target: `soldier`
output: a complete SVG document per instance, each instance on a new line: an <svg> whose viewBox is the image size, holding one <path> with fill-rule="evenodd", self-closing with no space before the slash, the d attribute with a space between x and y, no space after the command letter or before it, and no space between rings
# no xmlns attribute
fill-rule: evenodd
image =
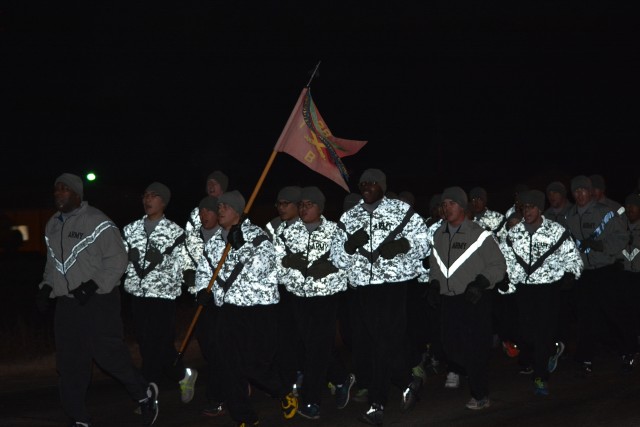
<svg viewBox="0 0 640 427"><path fill-rule="evenodd" d="M462 368L468 376L471 398L465 407L474 410L480 410L490 406L488 379L488 363L492 340L491 311L491 295L488 291L506 275L506 263L493 233L467 218L466 211L468 204L467 194L459 187L448 187L442 193L443 212L446 220L436 231L433 237L433 247L429 260L430 268L430 292L440 296L442 336L444 350L448 359Z"/></svg>
<svg viewBox="0 0 640 427"><path fill-rule="evenodd" d="M406 341L406 299L408 282L417 277L428 249L426 225L422 217L403 201L386 197L386 176L380 169L366 169L360 177L359 186L363 201L342 214L340 219L345 231L340 239L334 240L336 247L334 263L341 268L347 269L349 282L356 292L354 316L359 316L363 322L363 330L353 331L353 336L370 341L373 370L368 392L370 408L359 418L363 422L374 425L381 424L392 377L396 377L403 383L402 410L409 410L415 405L422 382L421 378L410 375L411 367L402 351Z"/></svg>
<svg viewBox="0 0 640 427"><path fill-rule="evenodd" d="M537 190L522 191L519 196L524 217L522 221L509 230L505 241L501 243L501 248L506 260L509 279L516 288L515 294L518 307L521 358L527 358L527 363L533 366L534 390L536 395L548 395L548 379L550 371L554 371L557 365L558 354L555 344L555 338L560 300L559 293L562 281L578 279L583 269L583 263L578 250L568 231L558 223L545 218L541 215L545 205L545 194Z"/></svg>
<svg viewBox="0 0 640 427"><path fill-rule="evenodd" d="M187 403L193 399L194 387L198 374L197 370L185 367L181 359L174 363L178 355L175 346L176 299L182 294L181 286L184 271L187 267L185 263L185 232L179 225L165 217L164 212L170 200L171 193L168 187L161 183L155 181L145 189L142 198L142 203L145 213L143 217L125 226L122 233L129 257L124 284L125 291L132 296L131 303L135 336L142 360L142 372L145 377L157 382L165 375L177 383L180 389L182 402Z"/></svg>
<svg viewBox="0 0 640 427"><path fill-rule="evenodd" d="M38 309L46 309L52 298L56 299L54 331L56 346L56 364L59 377L59 392L63 409L71 419L71 425L75 427L90 427L91 420L86 407L86 395L91 378L92 360L124 385L132 398L139 403L144 425L153 425L158 415L158 386L147 381L134 366L128 349L124 341L119 287L121 277L127 267L127 254L119 231L114 223L102 212L83 201L83 184L80 177L66 172L55 179L53 195L57 211L46 224L45 239L48 252L43 278L37 296Z"/></svg>
<svg viewBox="0 0 640 427"><path fill-rule="evenodd" d="M235 190L223 193L219 198L218 211L219 224L223 229L220 234L211 238L205 246L206 260L199 261L195 287L202 288L212 280L212 272L208 264L217 265L223 260L223 254L227 254L212 287L214 301L219 310L215 338L218 343L222 375L220 379L226 390L228 412L233 420L242 425L256 425L259 421L258 415L252 406L248 391L250 383L256 383L271 396L279 399L284 419L290 419L295 415L298 405L297 400L272 366L277 344L277 304L279 299L276 276L275 251L272 243L261 227L242 217L245 206L245 200L241 193Z"/></svg>

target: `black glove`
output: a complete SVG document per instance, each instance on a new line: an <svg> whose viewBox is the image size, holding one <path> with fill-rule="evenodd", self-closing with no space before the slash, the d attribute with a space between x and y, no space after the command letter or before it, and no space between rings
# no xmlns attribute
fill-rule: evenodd
<svg viewBox="0 0 640 427"><path fill-rule="evenodd" d="M196 299L198 305L206 306L213 301L213 295L212 293L207 291L207 289L201 289L201 290L197 292Z"/></svg>
<svg viewBox="0 0 640 427"><path fill-rule="evenodd" d="M244 245L245 241L242 232L240 224L234 224L230 229L228 233L227 240L233 249L238 250Z"/></svg>
<svg viewBox="0 0 640 427"><path fill-rule="evenodd" d="M437 308L440 304L441 295L440 294L440 282L437 280L433 280L428 284L427 295L427 302L429 306L433 308Z"/></svg>
<svg viewBox="0 0 640 427"><path fill-rule="evenodd" d="M430 270L431 267L430 262L430 256L428 256L423 259L422 258L422 263L423 267L427 270Z"/></svg>
<svg viewBox="0 0 640 427"><path fill-rule="evenodd" d="M46 312L50 305L51 300L50 295L53 289L50 285L44 284L37 292L35 302L37 310L42 313Z"/></svg>
<svg viewBox="0 0 640 427"><path fill-rule="evenodd" d="M464 294L467 301L475 305L482 297L483 290L489 287L490 283L487 278L480 274L476 276L476 279L468 284Z"/></svg>
<svg viewBox="0 0 640 427"><path fill-rule="evenodd" d="M575 281L575 277L574 273L566 272L560 280L560 289L563 290L568 290L572 289Z"/></svg>
<svg viewBox="0 0 640 427"><path fill-rule="evenodd" d="M184 286L188 288L194 286L195 284L196 271L192 269L188 269L188 270L183 271L183 276Z"/></svg>
<svg viewBox="0 0 640 427"><path fill-rule="evenodd" d="M381 256L386 259L390 259L401 253L407 253L410 248L409 241L404 237L397 240L394 240L383 244L379 247L379 251Z"/></svg>
<svg viewBox="0 0 640 427"><path fill-rule="evenodd" d="M85 305L93 294L95 293L99 286L92 280L88 281L83 283L80 286L73 290L71 292L78 301L80 305Z"/></svg>
<svg viewBox="0 0 640 427"><path fill-rule="evenodd" d="M349 254L354 254L357 249L365 244L369 241L369 236L363 228L361 228L349 236L344 245L345 251Z"/></svg>
<svg viewBox="0 0 640 427"><path fill-rule="evenodd" d="M500 281L498 283L497 282L495 287L499 290L503 292L507 292L509 289L509 279L507 274L505 274L504 278Z"/></svg>
<svg viewBox="0 0 640 427"><path fill-rule="evenodd" d="M289 253L283 257L281 263L283 267L288 268L295 269L301 272L305 271L307 267L307 260L305 256L301 253Z"/></svg>
<svg viewBox="0 0 640 427"><path fill-rule="evenodd" d="M163 255L162 254L158 249L154 247L150 247L147 251L145 255L145 260L149 263L148 265L154 267L159 264L162 263L163 259Z"/></svg>
<svg viewBox="0 0 640 427"><path fill-rule="evenodd" d="M308 269L307 274L311 277L317 280L321 279L327 276L332 273L339 271L328 259L323 259L321 258L313 263Z"/></svg>
<svg viewBox="0 0 640 427"><path fill-rule="evenodd" d="M583 241L581 246L584 252L587 248L589 248L594 251L601 252L604 250L604 246L603 241L599 240L595 240L591 238L589 238Z"/></svg>
<svg viewBox="0 0 640 427"><path fill-rule="evenodd" d="M128 257L129 262L131 262L135 264L139 262L140 258L140 253L138 249L136 248L132 248L129 250Z"/></svg>

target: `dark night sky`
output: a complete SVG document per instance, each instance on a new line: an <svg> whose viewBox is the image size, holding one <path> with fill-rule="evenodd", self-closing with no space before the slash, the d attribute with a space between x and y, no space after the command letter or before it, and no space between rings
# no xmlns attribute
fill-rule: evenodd
<svg viewBox="0 0 640 427"><path fill-rule="evenodd" d="M603 173L613 196L620 199L634 188L639 176L638 85L639 67L636 14L610 2L469 2L417 2L425 5L404 6L391 2L375 7L348 0L335 5L290 1L267 6L241 1L186 1L173 4L128 1L69 4L21 2L2 10L4 97L10 111L2 131L4 196L0 208L50 207L52 180L63 171L81 174L94 168L101 179L86 189L86 198L123 224L143 215L139 197L147 184L158 179L174 191L167 215L180 223L204 195L205 175L218 168L230 175L231 186L250 196L299 94L316 63L321 60L320 75L311 85L315 103L335 136L370 141L358 154L343 160L353 175L349 185L355 190L359 174L369 166L385 170L390 191L411 190L424 205L432 193L450 185L485 186L496 209L507 210L512 186L520 181L541 189L557 178L567 183L574 174ZM337 210L345 193L340 187L285 154L278 154L255 204L270 204L281 185L320 185Z"/></svg>

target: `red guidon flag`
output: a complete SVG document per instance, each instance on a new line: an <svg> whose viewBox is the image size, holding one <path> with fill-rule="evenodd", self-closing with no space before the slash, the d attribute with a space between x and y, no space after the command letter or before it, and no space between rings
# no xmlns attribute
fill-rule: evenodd
<svg viewBox="0 0 640 427"><path fill-rule="evenodd" d="M350 191L347 182L349 176L340 158L356 154L368 141L351 140L334 137L316 107L311 97L309 88L304 88L274 148L275 151L287 153L318 173L334 181L346 190Z"/></svg>

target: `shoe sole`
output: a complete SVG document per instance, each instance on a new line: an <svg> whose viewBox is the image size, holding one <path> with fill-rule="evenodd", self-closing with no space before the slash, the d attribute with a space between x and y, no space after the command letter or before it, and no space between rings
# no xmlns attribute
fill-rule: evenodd
<svg viewBox="0 0 640 427"><path fill-rule="evenodd" d="M355 375L351 374L349 376L349 380L346 392L346 400L344 404L342 405L337 405L337 409L344 409L348 404L351 399L350 394L351 394L351 390L356 381Z"/></svg>
<svg viewBox="0 0 640 427"><path fill-rule="evenodd" d="M466 407L471 410L481 410L487 408L488 408L491 406L490 402L487 403L481 406L477 406L467 405Z"/></svg>
<svg viewBox="0 0 640 427"><path fill-rule="evenodd" d="M204 410L201 412L203 416L209 417L213 418L221 416L226 415L226 410L223 409L223 410L216 412L209 412L205 410Z"/></svg>
<svg viewBox="0 0 640 427"><path fill-rule="evenodd" d="M316 420L320 418L320 416L318 415L314 415L316 416L305 414L299 411L297 411L297 414L307 419Z"/></svg>
<svg viewBox="0 0 640 427"><path fill-rule="evenodd" d="M192 370L193 373L192 376L193 379L191 387L192 391L189 397L185 398L181 392L181 401L184 403L188 403L193 400L195 393L194 387L198 377L198 371L196 370Z"/></svg>
<svg viewBox="0 0 640 427"><path fill-rule="evenodd" d="M148 425L150 426L154 424L159 414L159 403L158 405L159 391L158 386L154 383L152 382L148 384L150 388L153 388L155 395L156 408L154 417Z"/></svg>

